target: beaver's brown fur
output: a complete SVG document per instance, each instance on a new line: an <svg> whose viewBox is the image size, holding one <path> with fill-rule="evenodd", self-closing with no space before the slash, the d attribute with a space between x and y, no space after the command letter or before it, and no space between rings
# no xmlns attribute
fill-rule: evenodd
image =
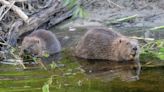
<svg viewBox="0 0 164 92"><path fill-rule="evenodd" d="M139 46L137 40L132 39L134 40L128 38L117 32L113 31L109 29L103 28L99 28L95 29L92 29L87 32L86 33L79 42L76 47L75 54L78 57L88 59L102 59L116 61L122 61L126 60L126 61L138 59L139 57Z"/></svg>
<svg viewBox="0 0 164 92"><path fill-rule="evenodd" d="M88 30L78 43L76 47L75 46L75 51L74 55L79 58L88 59L92 60L93 59L103 60L114 61L121 61L126 62L126 61L130 63L134 63L134 64L136 68L137 75L139 75L141 67L140 68L139 55L139 48L138 41L133 39L131 39L117 32L107 28L96 28Z"/></svg>
<svg viewBox="0 0 164 92"><path fill-rule="evenodd" d="M61 47L60 43L56 37L55 34L49 31L42 29L38 29L40 30L37 30L33 32L29 35L25 37L24 38L22 42L21 50L20 54L21 56L24 52L24 50L25 50L31 54L37 55L38 56L42 56L47 53L48 54L53 54L57 53L61 51Z"/></svg>

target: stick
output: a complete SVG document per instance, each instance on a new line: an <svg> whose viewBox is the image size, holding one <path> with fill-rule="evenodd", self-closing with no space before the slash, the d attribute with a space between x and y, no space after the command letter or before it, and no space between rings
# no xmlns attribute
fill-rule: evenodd
<svg viewBox="0 0 164 92"><path fill-rule="evenodd" d="M155 31L159 29L164 29L164 26L157 26L159 27L154 27L148 30L152 31Z"/></svg>
<svg viewBox="0 0 164 92"><path fill-rule="evenodd" d="M27 0L13 0L16 2L25 2L29 0Z"/></svg>
<svg viewBox="0 0 164 92"><path fill-rule="evenodd" d="M110 3L116 6L121 9L124 8L115 3L110 0L106 0L109 2L107 3Z"/></svg>
<svg viewBox="0 0 164 92"><path fill-rule="evenodd" d="M19 63L21 65L22 65L23 68L26 69L25 64L24 66L23 61L18 55L14 54L11 50L10 53L16 60L15 61ZM12 47L5 41L3 42L5 43L0 42L0 44L9 46L12 48L14 47Z"/></svg>
<svg viewBox="0 0 164 92"><path fill-rule="evenodd" d="M4 5L0 7L0 15L1 17L3 13L5 8L6 8L6 5Z"/></svg>
<svg viewBox="0 0 164 92"><path fill-rule="evenodd" d="M156 65L143 65L141 66L147 68L160 67L164 67L164 64L158 64Z"/></svg>
<svg viewBox="0 0 164 92"><path fill-rule="evenodd" d="M152 38L148 38L138 37L132 36L134 37L129 37L133 39L143 40L150 41L154 41L156 39Z"/></svg>
<svg viewBox="0 0 164 92"><path fill-rule="evenodd" d="M31 30L35 30L34 29L39 27L40 26L44 23L48 21L50 19L50 15L51 17L55 12L56 14L56 10L57 6L61 3L57 1L59 0L53 0L52 4L54 4L49 8L45 9L37 13L30 17L27 21L28 21L26 25L25 25L21 28L19 30L18 36L22 35L22 34Z"/></svg>
<svg viewBox="0 0 164 92"><path fill-rule="evenodd" d="M121 22L131 20L139 16L137 15L132 15L134 16L130 16L118 19L113 22L117 22L115 23Z"/></svg>
<svg viewBox="0 0 164 92"><path fill-rule="evenodd" d="M11 8L14 4L15 2L14 0L11 5L10 4L10 8L9 6L8 9L4 12L0 18L0 22L2 19L5 15Z"/></svg>
<svg viewBox="0 0 164 92"><path fill-rule="evenodd" d="M14 12L18 14L20 17L21 18L26 22L27 22L28 18L28 16L18 7L14 5L11 7L11 8ZM5 0L0 0L0 4L1 3L5 5L10 8L11 5L11 3Z"/></svg>

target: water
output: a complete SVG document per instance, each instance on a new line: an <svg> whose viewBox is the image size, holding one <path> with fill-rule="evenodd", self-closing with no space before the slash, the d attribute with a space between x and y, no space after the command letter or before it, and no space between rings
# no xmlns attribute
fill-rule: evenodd
<svg viewBox="0 0 164 92"><path fill-rule="evenodd" d="M163 89L164 83L164 67L148 68L142 68L140 79L136 81L127 81L120 79L120 78L118 74L121 73L125 76L131 76L132 74L124 70L120 70L123 68L120 68L110 69L114 71L112 73L108 73L102 76L94 74L94 73L89 74L83 73L83 70L81 70L79 64L72 59L69 59L68 57L64 57L68 59L62 59L62 64L65 64L65 66L49 70L45 70L40 68L25 70L20 69L13 66L13 67L6 65L1 65L0 80L0 92L42 92L42 88L45 83L53 76L52 81L52 83L49 88L50 92L102 92L164 92L164 87Z"/></svg>
<svg viewBox="0 0 164 92"><path fill-rule="evenodd" d="M131 64L117 63L114 62L108 63L101 61L97 61L92 63L84 62L74 58L74 57L69 56L70 52L66 50L62 53L62 59L56 64L53 65L56 66L52 69L47 67L50 65L46 65L47 69L47 70L43 69L41 65L28 66L28 69L22 70L21 66L17 66L0 64L0 92L42 92L42 87L46 84L52 79L52 83L49 84L49 91L52 92L164 92L164 66L154 67L147 67L143 66L140 73L139 78L139 80L135 79L136 75L135 70L132 66ZM61 42L63 47L65 48L73 46L77 41L84 33L83 29L78 30L80 31L70 32L66 30L55 30L55 32ZM141 35L140 33L136 35ZM102 62L104 63L99 63Z"/></svg>

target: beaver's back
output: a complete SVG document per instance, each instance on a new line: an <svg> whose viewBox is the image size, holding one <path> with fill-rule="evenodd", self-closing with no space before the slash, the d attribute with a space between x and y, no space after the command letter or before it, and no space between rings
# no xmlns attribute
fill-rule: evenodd
<svg viewBox="0 0 164 92"><path fill-rule="evenodd" d="M41 29L37 30L33 32L28 36L31 37L37 37L41 39L42 42L43 40L46 45L46 51L47 49L49 53L53 53L60 52L61 51L61 47L60 43L57 38L55 34L50 31L44 30L45 29Z"/></svg>
<svg viewBox="0 0 164 92"><path fill-rule="evenodd" d="M116 39L122 36L122 35L109 29L101 28L97 28L95 29L91 29L86 32L86 33L79 42L77 46L76 47L76 52L75 50L76 56L88 59L109 59L110 56L113 56L111 55L112 53L112 49L113 43L115 40Z"/></svg>
<svg viewBox="0 0 164 92"><path fill-rule="evenodd" d="M94 29L89 29L86 34L86 35L92 33L90 34L95 33L102 35L103 33L104 36L108 36L108 39L112 41L114 40L112 39L115 39L119 37L120 37L124 36L122 35L117 32L110 29L104 28L92 28Z"/></svg>

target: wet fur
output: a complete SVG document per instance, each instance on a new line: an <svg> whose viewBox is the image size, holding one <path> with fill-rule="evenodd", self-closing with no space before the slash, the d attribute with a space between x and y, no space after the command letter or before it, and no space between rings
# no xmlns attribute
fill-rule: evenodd
<svg viewBox="0 0 164 92"><path fill-rule="evenodd" d="M103 59L116 61L131 60L137 58L138 58L139 50L138 42L135 40L130 39L124 36L117 32L113 31L109 29L101 28L97 29L92 29L87 32L86 33L81 39L76 47L76 51L75 52L76 56L77 56L88 59ZM137 47L136 57L131 57L131 53L133 52L132 48L135 47Z"/></svg>
<svg viewBox="0 0 164 92"><path fill-rule="evenodd" d="M59 42L54 33L51 32L43 29L38 29L40 30L37 30L33 32L29 35L24 38L22 42L21 50L20 54L21 56L24 52L24 50L26 50L32 54L38 55L39 56L43 56L45 53L50 54L54 54L60 52L61 50L60 42Z"/></svg>
<svg viewBox="0 0 164 92"><path fill-rule="evenodd" d="M128 37L124 36L121 34L117 32L110 29L104 28L96 28L88 30L78 43L76 47L75 48L75 56L80 58L89 59L110 60L108 61L120 61L134 63L137 67L137 75L139 75L141 67L140 65L139 58L139 48L138 41L133 39L129 39ZM132 49L134 48L138 49L136 50Z"/></svg>

